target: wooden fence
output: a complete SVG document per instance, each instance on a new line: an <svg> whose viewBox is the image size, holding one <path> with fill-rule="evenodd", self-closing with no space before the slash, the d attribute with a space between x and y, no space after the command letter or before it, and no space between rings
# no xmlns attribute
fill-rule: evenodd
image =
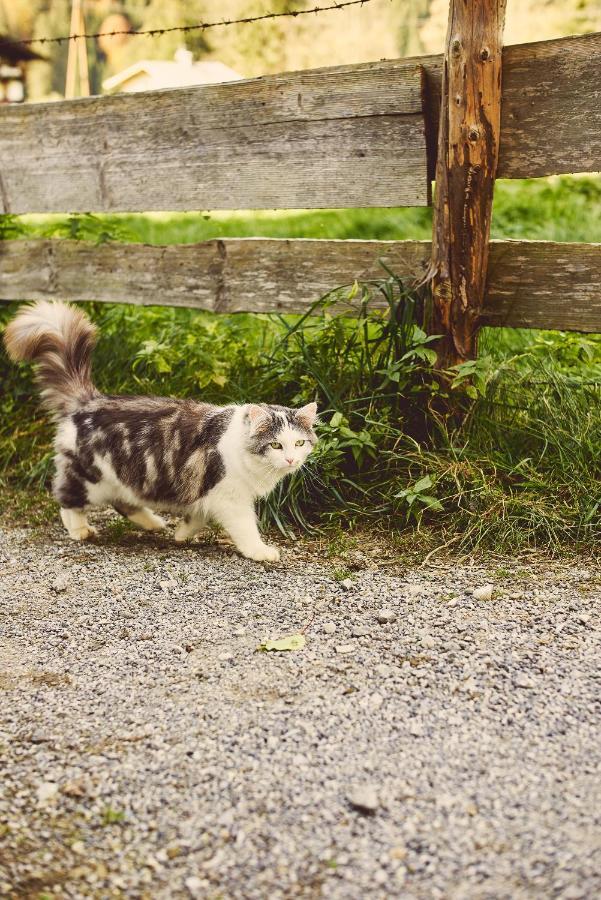
<svg viewBox="0 0 601 900"><path fill-rule="evenodd" d="M285 74L226 84L0 108L0 202L3 213L96 212L179 210L425 206L431 202L430 187L435 171L445 57L427 57ZM51 298L188 306L219 311L304 311L322 294L341 284L378 275L381 256L399 275L425 274L432 258L430 242L231 239L168 247L113 243L100 245L66 240L9 240L0 242L0 300ZM502 97L497 177L517 178L601 170L601 33L509 47L503 51ZM491 243L487 285L475 324L601 332L601 245L499 240Z"/></svg>

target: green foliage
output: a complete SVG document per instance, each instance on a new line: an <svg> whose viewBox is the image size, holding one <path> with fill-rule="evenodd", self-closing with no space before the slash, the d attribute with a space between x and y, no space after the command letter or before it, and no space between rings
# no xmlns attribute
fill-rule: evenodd
<svg viewBox="0 0 601 900"><path fill-rule="evenodd" d="M102 815L102 824L106 826L123 823L126 814L122 811L114 809L109 806L104 809Z"/></svg>
<svg viewBox="0 0 601 900"><path fill-rule="evenodd" d="M307 316L216 315L184 309L86 304L102 332L93 367L99 388L112 393L147 393L192 396L219 403L253 400L298 405L317 398L320 406L320 442L305 471L280 485L261 512L265 522L275 523L282 531L315 529L333 520L348 526L365 521L400 531L422 525L440 532L440 541L466 547L482 544L499 548L584 546L601 536L601 336L500 329L482 331L479 359L453 368L443 380L433 374L431 340L422 329L422 299L401 279L383 268L380 279L339 289L320 301ZM40 234L94 240L192 241L226 235L391 238L428 236L429 210L349 210L309 213L229 215L35 217L0 219L0 235L9 236ZM593 178L567 178L525 183L499 183L495 204L497 237L520 231L520 236L601 240L601 180ZM6 489L42 487L49 479L52 429L39 408L29 368L12 366L0 353L0 484ZM0 326L14 311L9 305L0 308ZM351 304L360 311L358 316L343 315Z"/></svg>

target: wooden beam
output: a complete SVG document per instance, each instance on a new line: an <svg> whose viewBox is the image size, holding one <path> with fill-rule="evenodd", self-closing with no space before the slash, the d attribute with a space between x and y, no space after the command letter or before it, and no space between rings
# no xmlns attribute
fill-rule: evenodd
<svg viewBox="0 0 601 900"><path fill-rule="evenodd" d="M432 261L430 273L433 302L431 332L444 335L437 348L439 365L442 369L476 356L476 340L484 300L493 194L499 146L501 98L501 56L505 6L505 0L451 0L442 83L433 234Z"/></svg>
<svg viewBox="0 0 601 900"><path fill-rule="evenodd" d="M312 208L428 205L430 195L424 130L422 69L418 63L335 68L279 75L232 83L41 104L0 107L0 194L3 213L278 208Z"/></svg>
<svg viewBox="0 0 601 900"><path fill-rule="evenodd" d="M426 205L430 181L425 176L421 91L425 87L430 176L434 176L442 68L442 57L426 56L406 60L388 61L278 75L227 84L45 104L6 105L0 108L0 212L132 211L150 209L187 209ZM503 57L503 102L498 177L520 178L581 171L598 171L601 164L601 33L507 47Z"/></svg>
<svg viewBox="0 0 601 900"><path fill-rule="evenodd" d="M339 285L386 276L378 261L382 259L398 274L422 278L430 258L430 241L379 242L375 241L296 240L251 238L210 241L197 244L164 246L112 243L100 244L66 240L11 240L0 242L0 300L60 299L70 301L95 301L148 305L182 306L206 310L296 313L305 313L318 298ZM489 277L482 317L482 325L601 332L601 245L521 241L492 241L490 247ZM357 307L341 301L332 311L354 313Z"/></svg>

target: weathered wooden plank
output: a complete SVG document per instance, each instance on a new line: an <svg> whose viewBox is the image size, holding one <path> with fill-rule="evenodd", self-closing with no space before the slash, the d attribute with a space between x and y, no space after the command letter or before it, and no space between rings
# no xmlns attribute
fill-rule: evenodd
<svg viewBox="0 0 601 900"><path fill-rule="evenodd" d="M507 47L503 57L503 85L502 130L497 177L516 178L534 177L574 172L597 172L601 170L601 33Z"/></svg>
<svg viewBox="0 0 601 900"><path fill-rule="evenodd" d="M323 294L341 285L385 275L377 260L382 258L394 272L422 277L430 260L430 241L377 242L373 241L279 240L253 238L212 241L189 245L158 246L112 243L99 245L69 240L28 241L16 240L0 242L0 300L57 299L79 301L92 300L147 305L185 306L204 310L303 313ZM492 241L490 248L489 274L482 318L483 325L601 332L601 245L526 241ZM352 305L342 304L333 310L352 312Z"/></svg>
<svg viewBox="0 0 601 900"><path fill-rule="evenodd" d="M301 72L220 85L47 104L0 107L0 210L16 212L135 211L149 209L188 209L421 205L427 203L429 182L424 178L420 70L424 68L430 177L434 173L440 97L442 56L423 57ZM516 178L601 169L601 33L507 47L504 52L503 95L500 153L497 176Z"/></svg>
<svg viewBox="0 0 601 900"><path fill-rule="evenodd" d="M422 98L422 71L419 64L398 62L380 66L342 67L274 76L225 84L43 104L0 107L0 196L4 213L261 208L313 208L412 205L427 205L429 197Z"/></svg>
<svg viewBox="0 0 601 900"><path fill-rule="evenodd" d="M487 286L482 321L483 325L535 328L601 333L601 244L510 240L491 242Z"/></svg>
<svg viewBox="0 0 601 900"><path fill-rule="evenodd" d="M477 335L483 304L488 260L494 184L497 166L500 128L502 39L505 14L505 0L451 0L443 71L436 179L437 188L433 226L433 243L430 273L433 300L432 317L429 326L431 333L444 335L436 344L438 364L443 369L476 357Z"/></svg>

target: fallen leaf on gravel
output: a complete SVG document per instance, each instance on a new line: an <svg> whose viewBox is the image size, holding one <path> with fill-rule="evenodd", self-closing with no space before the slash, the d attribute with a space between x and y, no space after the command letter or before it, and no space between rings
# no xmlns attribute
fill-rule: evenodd
<svg viewBox="0 0 601 900"><path fill-rule="evenodd" d="M268 640L259 645L256 651L278 651L276 652L299 650L305 646L306 642L304 635L297 634L274 640Z"/></svg>

